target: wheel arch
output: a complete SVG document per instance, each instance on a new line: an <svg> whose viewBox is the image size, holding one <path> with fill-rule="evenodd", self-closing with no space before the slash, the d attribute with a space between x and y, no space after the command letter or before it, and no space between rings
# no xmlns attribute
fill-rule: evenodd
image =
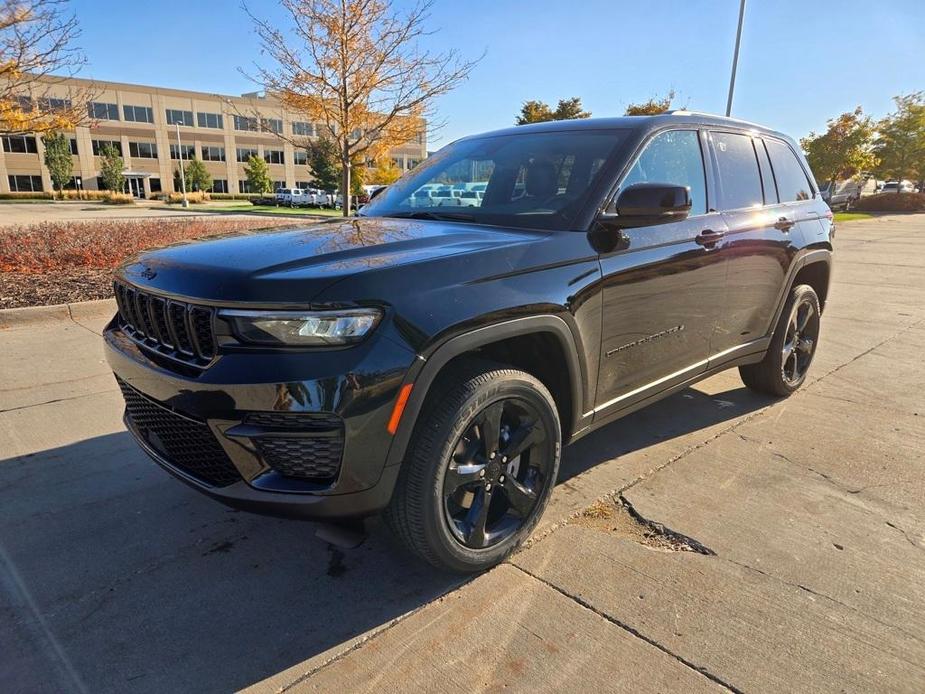
<svg viewBox="0 0 925 694"><path fill-rule="evenodd" d="M567 441L571 434L583 427L584 384L584 369L573 334L565 321L553 314L520 318L480 328L449 339L436 348L427 358L419 356L403 383L414 383L391 444L386 465L399 464L403 459L428 393L440 375L457 359L475 356L497 361L533 374L550 390L556 403L563 430L563 441ZM544 347L558 350L552 355L537 352L529 348ZM557 357L563 359L565 368L558 368Z"/></svg>

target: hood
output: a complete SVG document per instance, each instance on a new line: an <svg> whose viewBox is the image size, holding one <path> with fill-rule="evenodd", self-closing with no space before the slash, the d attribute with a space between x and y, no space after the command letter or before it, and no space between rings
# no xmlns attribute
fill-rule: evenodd
<svg viewBox="0 0 925 694"><path fill-rule="evenodd" d="M131 283L173 295L219 303L283 303L305 305L332 283L358 273L376 272L444 257L537 240L543 233L447 222L385 218L353 218L293 229L247 232L225 237L183 243L139 254L122 266L120 273Z"/></svg>

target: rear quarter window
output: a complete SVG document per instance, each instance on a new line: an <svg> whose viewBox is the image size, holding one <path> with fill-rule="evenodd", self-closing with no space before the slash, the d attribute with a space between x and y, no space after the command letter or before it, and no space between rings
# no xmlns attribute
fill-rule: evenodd
<svg viewBox="0 0 925 694"><path fill-rule="evenodd" d="M762 185L756 153L751 137L743 134L723 132L712 132L711 136L717 161L720 188L722 195L722 208L729 210L761 206L764 200Z"/></svg>
<svg viewBox="0 0 925 694"><path fill-rule="evenodd" d="M813 197L813 189L805 172L794 153L789 146L778 140L768 139L765 141L768 151L781 202L790 202L807 200Z"/></svg>

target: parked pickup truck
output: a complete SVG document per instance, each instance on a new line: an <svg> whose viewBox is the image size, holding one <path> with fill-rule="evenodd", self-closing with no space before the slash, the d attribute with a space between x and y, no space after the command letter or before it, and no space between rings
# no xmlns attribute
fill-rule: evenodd
<svg viewBox="0 0 925 694"><path fill-rule="evenodd" d="M192 487L232 507L283 516L336 520L380 513L407 549L438 567L459 572L481 571L503 560L529 535L543 512L557 480L562 446L720 371L736 367L747 388L784 398L804 384L818 345L833 253L833 220L796 142L777 131L726 118L683 112L663 115L540 123L457 140L380 193L353 218L256 234L246 233L143 252L118 269L114 287L119 311L105 329L106 354L125 398L125 425L154 461ZM458 183L482 193L478 205L448 207L443 192Z"/></svg>

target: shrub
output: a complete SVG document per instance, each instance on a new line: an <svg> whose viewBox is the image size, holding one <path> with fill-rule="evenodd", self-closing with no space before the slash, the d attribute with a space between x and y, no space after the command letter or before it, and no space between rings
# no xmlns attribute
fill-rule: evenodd
<svg viewBox="0 0 925 694"><path fill-rule="evenodd" d="M260 194L254 193L239 193L235 194L225 193L209 193L211 200L249 200L260 197Z"/></svg>
<svg viewBox="0 0 925 694"><path fill-rule="evenodd" d="M210 193L195 191L186 193L186 199L192 204L198 204L210 200ZM169 193L167 196L167 203L176 204L182 203L183 199L183 193Z"/></svg>
<svg viewBox="0 0 925 694"><path fill-rule="evenodd" d="M131 194L125 193L107 192L103 198L103 201L107 204L117 205L134 204L135 199Z"/></svg>
<svg viewBox="0 0 925 694"><path fill-rule="evenodd" d="M48 200L52 199L52 194L45 192L10 192L8 193L0 193L0 200Z"/></svg>
<svg viewBox="0 0 925 694"><path fill-rule="evenodd" d="M298 225L291 220L271 220L264 218L194 218L184 217L179 219L103 220L75 222L44 222L38 224L0 227L0 272L43 273L50 271L71 271L77 269L108 269L116 266L132 254L147 249L181 241L222 234L265 228Z"/></svg>
<svg viewBox="0 0 925 694"><path fill-rule="evenodd" d="M874 195L863 197L851 206L852 211L907 212L925 212L925 193L883 193Z"/></svg>

